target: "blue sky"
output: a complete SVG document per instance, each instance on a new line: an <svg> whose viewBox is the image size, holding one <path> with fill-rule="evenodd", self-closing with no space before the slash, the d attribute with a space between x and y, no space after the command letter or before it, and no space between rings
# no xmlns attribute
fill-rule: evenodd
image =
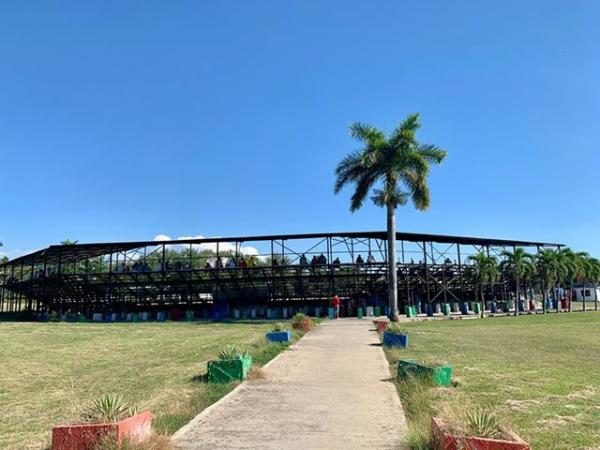
<svg viewBox="0 0 600 450"><path fill-rule="evenodd" d="M346 153L357 148L346 130L353 121L368 122L389 131L410 112L420 112L423 126L418 138L448 150L447 162L431 172L432 209L423 213L406 206L397 213L399 230L561 242L600 255L598 180L600 126L600 3L589 1L476 2L300 1L157 2L4 2L0 3L0 238L10 257L68 238L84 242L151 239L158 234L173 236L217 236L348 230L376 230L385 228L385 212L371 205L352 215L347 208L350 189L335 197L332 191L334 166Z"/></svg>

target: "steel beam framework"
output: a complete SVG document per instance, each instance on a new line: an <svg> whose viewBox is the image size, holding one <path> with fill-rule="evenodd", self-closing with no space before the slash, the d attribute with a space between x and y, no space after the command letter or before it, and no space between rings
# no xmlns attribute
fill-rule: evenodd
<svg viewBox="0 0 600 450"><path fill-rule="evenodd" d="M210 307L219 299L226 299L231 307L282 305L327 305L333 294L357 305L385 305L387 297L387 247L386 232L382 231L237 237L164 241L150 241L52 246L16 259L0 266L0 312L33 312L48 311L89 313L93 311L144 311L176 307L192 310ZM481 251L498 255L505 249L511 250L516 246L538 250L542 247L560 248L560 244L454 236L408 233L398 233L397 274L400 307L417 303L435 304L473 300L477 287L467 275L469 267L468 256ZM502 279L484 288L487 298L499 301L508 300L509 281Z"/></svg>

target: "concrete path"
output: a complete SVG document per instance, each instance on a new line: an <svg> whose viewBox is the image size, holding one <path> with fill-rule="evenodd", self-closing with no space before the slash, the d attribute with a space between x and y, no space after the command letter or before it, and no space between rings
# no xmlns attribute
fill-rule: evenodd
<svg viewBox="0 0 600 450"><path fill-rule="evenodd" d="M219 402L209 407L173 436L175 447L184 450L213 449L401 449L406 429L405 417L388 369L388 364L370 320L343 319L332 321L326 321L263 368L266 376L264 380L246 382Z"/></svg>

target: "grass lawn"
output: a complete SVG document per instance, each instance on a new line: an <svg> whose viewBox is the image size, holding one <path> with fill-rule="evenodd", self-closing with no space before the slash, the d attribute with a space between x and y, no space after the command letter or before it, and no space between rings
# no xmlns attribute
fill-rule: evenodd
<svg viewBox="0 0 600 450"><path fill-rule="evenodd" d="M600 317L600 312L583 313L559 314L498 318L409 323L405 325L410 337L409 350L385 350L394 374L398 358L430 359L436 361L446 361L453 366L456 386L451 388L424 388L406 383L398 383L398 389L410 423L412 448L426 448L431 414L454 414L477 408L490 410L512 425L514 429L536 449L600 449Z"/></svg>
<svg viewBox="0 0 600 450"><path fill-rule="evenodd" d="M172 433L192 418L197 413L232 389L234 384L223 386L208 385L199 375L206 373L206 361L215 358L224 345L234 343L250 352L258 365L264 364L285 347L281 345L266 344L264 335L274 324L267 322L254 321L245 323L129 323L116 324L30 323L0 322L0 449L39 449L49 447L52 425L77 421L87 404L103 394L112 392L122 394L127 401L152 410L155 415L155 427L159 432Z"/></svg>

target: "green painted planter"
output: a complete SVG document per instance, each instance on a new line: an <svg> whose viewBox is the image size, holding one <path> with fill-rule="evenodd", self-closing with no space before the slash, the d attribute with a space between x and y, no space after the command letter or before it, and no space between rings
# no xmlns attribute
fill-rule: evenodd
<svg viewBox="0 0 600 450"><path fill-rule="evenodd" d="M481 304L479 302L474 304L474 310L475 314L481 314Z"/></svg>
<svg viewBox="0 0 600 450"><path fill-rule="evenodd" d="M236 359L218 360L208 361L208 381L212 383L228 383L234 381L241 381L245 379L252 365L252 358L249 354L248 356Z"/></svg>
<svg viewBox="0 0 600 450"><path fill-rule="evenodd" d="M410 318L416 317L416 307L414 306L408 306L407 309L407 317Z"/></svg>
<svg viewBox="0 0 600 450"><path fill-rule="evenodd" d="M502 305L502 311L505 313L509 313L510 311L510 307L508 302L504 302Z"/></svg>
<svg viewBox="0 0 600 450"><path fill-rule="evenodd" d="M434 384L438 386L450 386L452 381L452 367L449 365L439 365L429 366L412 359L407 360L399 360L397 368L397 374L399 378L405 378L410 375L414 375L431 378Z"/></svg>
<svg viewBox="0 0 600 450"><path fill-rule="evenodd" d="M379 306L375 306L374 309L374 314L377 318L378 317L381 315L381 310Z"/></svg>
<svg viewBox="0 0 600 450"><path fill-rule="evenodd" d="M451 312L451 308L449 304L447 303L445 303L442 308L442 311L445 316L449 316Z"/></svg>
<svg viewBox="0 0 600 450"><path fill-rule="evenodd" d="M359 307L357 310L357 315L358 319L362 319L363 317L363 311L362 307Z"/></svg>
<svg viewBox="0 0 600 450"><path fill-rule="evenodd" d="M193 311L186 311L185 316L186 321L190 322L194 320L194 315Z"/></svg>

